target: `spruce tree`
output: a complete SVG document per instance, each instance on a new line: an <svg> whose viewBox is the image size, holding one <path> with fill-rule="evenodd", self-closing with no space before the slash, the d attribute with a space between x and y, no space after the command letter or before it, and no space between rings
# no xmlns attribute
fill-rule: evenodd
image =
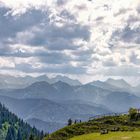
<svg viewBox="0 0 140 140"><path fill-rule="evenodd" d="M17 136L17 140L22 140L22 138L20 130L18 130Z"/></svg>
<svg viewBox="0 0 140 140"><path fill-rule="evenodd" d="M29 140L34 140L34 136L31 134L29 138Z"/></svg>
<svg viewBox="0 0 140 140"><path fill-rule="evenodd" d="M6 138L5 140L16 140L16 133L14 128L13 127L9 127Z"/></svg>
<svg viewBox="0 0 140 140"><path fill-rule="evenodd" d="M72 125L72 119L69 119L68 121L68 125Z"/></svg>

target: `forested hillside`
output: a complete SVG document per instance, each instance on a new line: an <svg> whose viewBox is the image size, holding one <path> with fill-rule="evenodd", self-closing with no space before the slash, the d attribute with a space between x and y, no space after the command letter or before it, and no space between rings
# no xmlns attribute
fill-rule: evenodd
<svg viewBox="0 0 140 140"><path fill-rule="evenodd" d="M0 140L41 140L43 136L43 132L39 132L36 128L33 127L33 128L29 125L28 124L23 122L23 120L20 120L17 116L10 112L0 103Z"/></svg>

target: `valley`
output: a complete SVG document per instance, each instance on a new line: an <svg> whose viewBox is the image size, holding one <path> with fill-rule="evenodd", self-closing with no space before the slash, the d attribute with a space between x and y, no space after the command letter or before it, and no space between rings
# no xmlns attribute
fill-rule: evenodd
<svg viewBox="0 0 140 140"><path fill-rule="evenodd" d="M125 81L121 79L121 85L119 84L120 80L113 80L112 85L107 81L103 82L99 81L95 81L91 83L88 83L84 85L71 85L62 81L61 82L62 78L57 81L58 82L51 83L44 81L38 81L26 87L21 88L17 89L0 89L0 102L6 106L11 111L27 122L33 126L35 126L40 130L51 133L67 125L68 118L75 120L87 121L91 117L98 115L101 115L111 113L115 113L126 112L130 107L134 107L139 108L140 106L139 102L140 98L133 93L125 90L132 87ZM124 88L121 88L123 84ZM116 86L114 85L116 81ZM111 79L108 80L111 81ZM40 78L35 78L38 79Z"/></svg>

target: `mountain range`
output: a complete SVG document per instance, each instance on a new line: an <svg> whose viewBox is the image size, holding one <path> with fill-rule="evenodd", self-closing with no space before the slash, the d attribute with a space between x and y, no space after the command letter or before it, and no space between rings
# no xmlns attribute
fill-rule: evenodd
<svg viewBox="0 0 140 140"><path fill-rule="evenodd" d="M33 119L44 121L45 123L50 125L52 122L52 125L55 127L52 129L56 130L56 128L60 128L57 126L62 126L66 125L68 119L70 118L80 120L87 120L90 116L98 114L109 113L110 111L104 107L102 106L94 105L90 105L82 103L77 103L76 101L64 103L56 102L46 99L16 99L9 97L4 96L0 96L0 102L4 104L7 107L14 113L16 114L21 118L30 123L32 119L32 123L30 124L33 124ZM42 130L51 132L52 131L46 128ZM40 127L36 126L37 121L34 125L39 129L40 129Z"/></svg>
<svg viewBox="0 0 140 140"><path fill-rule="evenodd" d="M140 100L138 87L133 87L126 82L122 79L117 80L111 79L106 80L108 81L94 81L83 85L76 81L76 83L72 84L69 82L65 82L62 77L57 76L56 82L51 82L45 81L46 77L40 76L42 77L37 79L39 80L34 82L35 83L30 82L30 85L17 88L18 86L14 89L15 88L0 88L0 101L14 113L29 123L33 126L35 125L38 129L42 130L42 129L46 132L52 132L62 127L67 124L67 121L70 117L74 120L83 120L81 121L87 120L91 117L96 115L105 114L112 112L123 112L127 111L131 107L135 107L140 108L140 103L139 105ZM73 80L65 77L64 79L68 79L72 82ZM28 83L27 81L23 83Z"/></svg>
<svg viewBox="0 0 140 140"><path fill-rule="evenodd" d="M74 86L77 85L81 85L81 84L78 80L74 79L71 79L65 76L58 75L58 76L51 78L50 78L45 75L37 76L38 77L26 76L23 77L19 76L3 75L1 73L0 78L0 89L9 89L7 88L13 89L24 88L36 82L41 81L45 81L51 84L56 82L60 80L64 82Z"/></svg>

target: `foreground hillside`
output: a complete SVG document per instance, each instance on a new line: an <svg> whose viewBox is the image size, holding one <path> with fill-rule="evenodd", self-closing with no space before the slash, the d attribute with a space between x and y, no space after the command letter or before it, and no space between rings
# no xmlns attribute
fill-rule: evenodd
<svg viewBox="0 0 140 140"><path fill-rule="evenodd" d="M96 135L96 134L101 132L102 131L108 131L111 136L110 132L123 132L128 131L130 132L135 131L139 131L140 129L140 118L139 114L136 113L134 109L134 112L132 111L133 114L131 119L131 115L123 115L107 116L96 119L90 120L87 122L80 123L76 124L73 124L57 131L56 132L51 134L50 136L45 138L45 140L68 140L71 138L73 138L73 139L71 140L77 140L76 136L82 135L86 134L95 133L95 137ZM78 139L78 140L82 140L80 139ZM107 135L109 134L104 134ZM82 136L80 137L83 138ZM73 137L75 137L74 139ZM86 140L85 138L84 140ZM115 140L117 140L116 138Z"/></svg>
<svg viewBox="0 0 140 140"><path fill-rule="evenodd" d="M43 132L41 133L35 128L33 128L29 125L28 124L23 122L22 120L18 119L18 117L12 113L8 111L5 107L0 104L0 140L41 140L43 136Z"/></svg>
<svg viewBox="0 0 140 140"><path fill-rule="evenodd" d="M99 133L95 133L84 135L79 136L69 139L72 140L94 140L92 139L99 140L110 140L108 139L113 140L140 140L140 131L135 131L137 132L112 132L106 135L102 135Z"/></svg>

